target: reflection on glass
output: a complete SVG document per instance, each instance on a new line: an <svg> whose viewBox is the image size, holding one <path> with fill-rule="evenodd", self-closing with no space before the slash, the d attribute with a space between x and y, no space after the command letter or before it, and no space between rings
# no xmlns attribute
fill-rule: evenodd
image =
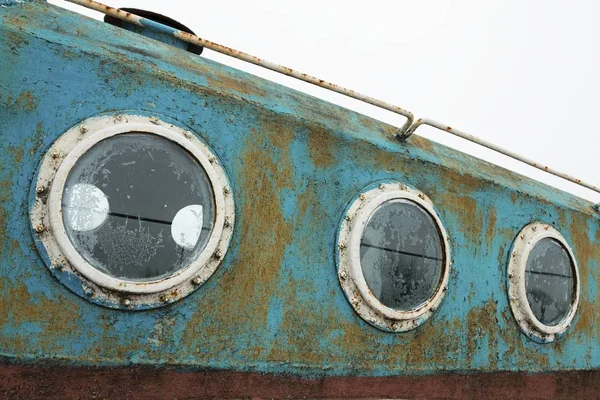
<svg viewBox="0 0 600 400"><path fill-rule="evenodd" d="M531 250L526 263L525 284L528 303L537 319L546 326L557 326L569 313L575 288L575 281L573 277L573 266L569 254L560 242L551 238L542 238Z"/></svg>
<svg viewBox="0 0 600 400"><path fill-rule="evenodd" d="M173 220L171 227L171 235L176 244L188 250L194 248L201 234L203 221L203 207L200 205L189 205L178 211Z"/></svg>
<svg viewBox="0 0 600 400"><path fill-rule="evenodd" d="M101 190L94 186L89 184L80 183L74 185L69 190L64 192L63 207L64 219L71 228L76 231L89 231L97 228L104 223L109 214L109 205L107 197Z"/></svg>
<svg viewBox="0 0 600 400"><path fill-rule="evenodd" d="M379 206L370 218L363 232L360 251L362 269L366 282L374 296L387 307L399 310L408 311L419 307L434 295L439 285L443 271L443 255L442 240L435 221L429 213L416 203L408 200L391 200Z"/></svg>
<svg viewBox="0 0 600 400"><path fill-rule="evenodd" d="M184 149L175 143L155 135L143 133L127 133L103 140L91 148L78 160L68 176L63 195L63 219L67 234L73 245L92 266L112 276L134 280L150 280L172 273L188 265L195 259L205 246L212 230L215 218L214 198L207 174L197 161Z"/></svg>

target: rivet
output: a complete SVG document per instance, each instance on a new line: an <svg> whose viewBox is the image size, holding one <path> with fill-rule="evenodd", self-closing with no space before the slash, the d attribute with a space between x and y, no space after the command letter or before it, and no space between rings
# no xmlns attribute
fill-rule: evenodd
<svg viewBox="0 0 600 400"><path fill-rule="evenodd" d="M344 280L348 277L347 276L346 270L345 272L344 270L340 272L340 276L342 280Z"/></svg>
<svg viewBox="0 0 600 400"><path fill-rule="evenodd" d="M225 187L223 189L223 193L226 194L230 193L229 192L229 188Z"/></svg>
<svg viewBox="0 0 600 400"><path fill-rule="evenodd" d="M534 231L534 233L537 229L537 227L536 226L532 226L532 231Z"/></svg>
<svg viewBox="0 0 600 400"><path fill-rule="evenodd" d="M169 299L167 295L162 295L160 296L160 300L163 304L164 303L168 302Z"/></svg>
<svg viewBox="0 0 600 400"><path fill-rule="evenodd" d="M58 158L59 156L59 155L58 151L54 150L52 150L51 155L52 158Z"/></svg>
<svg viewBox="0 0 600 400"><path fill-rule="evenodd" d="M57 262L53 264L54 268L58 270L62 270L63 268L63 267L62 263L58 262Z"/></svg>
<svg viewBox="0 0 600 400"><path fill-rule="evenodd" d="M36 187L36 193L40 194L44 192L45 191L45 187L41 186L37 186L39 187Z"/></svg>
<svg viewBox="0 0 600 400"><path fill-rule="evenodd" d="M151 117L150 120L150 122L156 125L160 125L160 122L158 118L156 117Z"/></svg>
<svg viewBox="0 0 600 400"><path fill-rule="evenodd" d="M94 295L94 293L93 289L92 289L88 287L84 289L84 291L87 296L91 296L90 297Z"/></svg>
<svg viewBox="0 0 600 400"><path fill-rule="evenodd" d="M45 231L45 226L40 224L35 227L35 231L38 233L41 233Z"/></svg>
<svg viewBox="0 0 600 400"><path fill-rule="evenodd" d="M384 184L380 184L379 187L380 190L385 190L385 185Z"/></svg>
<svg viewBox="0 0 600 400"><path fill-rule="evenodd" d="M345 220L347 221L351 221L351 217L349 214L345 216Z"/></svg>
<svg viewBox="0 0 600 400"><path fill-rule="evenodd" d="M121 121L123 119L123 115L119 114L120 115L117 115L114 117L116 121ZM151 120L152 122L152 117Z"/></svg>
<svg viewBox="0 0 600 400"><path fill-rule="evenodd" d="M523 233L521 236L520 234L520 239L523 240L524 240L525 235L524 237Z"/></svg>
<svg viewBox="0 0 600 400"><path fill-rule="evenodd" d="M208 159L211 164L215 163L216 162L216 158L214 156L210 156Z"/></svg>
<svg viewBox="0 0 600 400"><path fill-rule="evenodd" d="M221 250L217 250L214 254L214 257L218 259L221 259L223 256L223 254Z"/></svg>
<svg viewBox="0 0 600 400"><path fill-rule="evenodd" d="M508 275L509 279L512 279L513 278L513 274L512 273Z"/></svg>
<svg viewBox="0 0 600 400"><path fill-rule="evenodd" d="M224 226L227 227L231 227L231 222L229 218L230 217L225 217L224 222Z"/></svg>
<svg viewBox="0 0 600 400"><path fill-rule="evenodd" d="M402 184L401 183L400 188L402 191L406 191L408 189L407 186L406 186Z"/></svg>
<svg viewBox="0 0 600 400"><path fill-rule="evenodd" d="M364 194L360 194L360 200L364 201L366 199L366 195L363 193Z"/></svg>
<svg viewBox="0 0 600 400"><path fill-rule="evenodd" d="M193 277L192 283L197 286L201 284L202 283L202 279L199 277L195 277L194 279Z"/></svg>
<svg viewBox="0 0 600 400"><path fill-rule="evenodd" d="M88 132L88 127L85 125L81 125L80 127L80 131L83 135L84 134Z"/></svg>
<svg viewBox="0 0 600 400"><path fill-rule="evenodd" d="M184 132L184 136L187 138L191 138L191 134L189 132L185 131Z"/></svg>
<svg viewBox="0 0 600 400"><path fill-rule="evenodd" d="M126 307L130 307L131 305L131 300L127 299L123 299L122 302L122 304Z"/></svg>
<svg viewBox="0 0 600 400"><path fill-rule="evenodd" d="M425 198L424 194L420 193L419 192L418 197L421 198L423 200L425 200Z"/></svg>
<svg viewBox="0 0 600 400"><path fill-rule="evenodd" d="M338 246L340 250L343 250L347 248L347 245L344 243L340 243Z"/></svg>

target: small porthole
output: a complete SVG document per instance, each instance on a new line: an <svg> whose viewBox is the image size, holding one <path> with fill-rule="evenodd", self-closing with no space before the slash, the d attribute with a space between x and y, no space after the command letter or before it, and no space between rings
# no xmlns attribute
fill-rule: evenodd
<svg viewBox="0 0 600 400"><path fill-rule="evenodd" d="M450 267L450 254L446 233L431 203L424 194L397 183L387 183L361 194L351 205L342 223L338 241L338 277L347 297L359 315L369 323L381 329L396 332L414 329L428 319L439 305L446 290Z"/></svg>
<svg viewBox="0 0 600 400"><path fill-rule="evenodd" d="M551 342L567 330L575 314L579 298L579 280L577 264L572 251L560 233L550 225L537 222L525 227L518 235L513 246L508 269L508 285L511 309L523 332L536 341Z"/></svg>
<svg viewBox="0 0 600 400"><path fill-rule="evenodd" d="M48 266L59 279L75 292L97 303L117 308L146 308L158 306L180 299L198 287L215 271L228 247L234 218L232 197L229 192L225 173L210 150L187 131L157 119L131 115L91 119L70 130L58 139L42 162L36 188L36 201L31 213L33 226L46 228L35 230L49 258ZM74 284L73 276L78 278L78 284Z"/></svg>

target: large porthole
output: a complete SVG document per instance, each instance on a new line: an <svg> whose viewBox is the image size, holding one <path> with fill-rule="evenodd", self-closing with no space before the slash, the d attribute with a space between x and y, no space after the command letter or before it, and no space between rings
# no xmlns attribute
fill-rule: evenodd
<svg viewBox="0 0 600 400"><path fill-rule="evenodd" d="M118 308L146 308L158 306L180 299L203 284L217 268L226 252L232 232L234 217L234 205L225 174L215 155L190 132L155 118L131 115L120 115L91 119L71 129L58 139L43 160L35 191L36 200L31 213L32 223L47 258L47 264L55 275L73 291L97 303Z"/></svg>
<svg viewBox="0 0 600 400"><path fill-rule="evenodd" d="M566 241L556 229L547 224L537 222L526 226L519 234L514 243L508 268L508 286L511 309L522 331L534 340L542 342L552 342L567 330L575 314L578 305L580 284L576 260L572 251Z"/></svg>
<svg viewBox="0 0 600 400"><path fill-rule="evenodd" d="M424 194L397 183L385 183L360 195L351 205L342 223L338 240L338 276L347 298L360 316L375 327L390 331L404 331L416 328L431 316L441 302L447 287L450 265L450 254L447 235L431 202Z"/></svg>

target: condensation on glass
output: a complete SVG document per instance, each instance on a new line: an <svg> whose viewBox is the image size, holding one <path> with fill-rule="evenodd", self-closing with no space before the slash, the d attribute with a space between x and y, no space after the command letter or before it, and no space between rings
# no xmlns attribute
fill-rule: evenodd
<svg viewBox="0 0 600 400"><path fill-rule="evenodd" d="M114 136L101 141L88 150L75 164L68 176L64 190L62 204L64 225L68 238L85 260L95 268L113 277L138 281L154 280L174 273L190 264L200 253L208 242L215 220L215 206L213 192L207 174L197 161L184 149L176 143L157 135L133 132Z"/></svg>
<svg viewBox="0 0 600 400"><path fill-rule="evenodd" d="M444 253L442 241L436 222L428 212L415 202L404 199L386 201L374 211L365 227L360 246L360 261L364 277L369 288L375 297L384 305L395 310L407 311L415 309L422 305L435 295L442 279L444 259Z"/></svg>
<svg viewBox="0 0 600 400"><path fill-rule="evenodd" d="M543 238L536 243L529 253L526 264L525 273L525 284L527 300L534 315L542 324L549 326L555 326L561 323L568 315L573 302L575 288L574 267L568 252L560 242L552 238Z"/></svg>

